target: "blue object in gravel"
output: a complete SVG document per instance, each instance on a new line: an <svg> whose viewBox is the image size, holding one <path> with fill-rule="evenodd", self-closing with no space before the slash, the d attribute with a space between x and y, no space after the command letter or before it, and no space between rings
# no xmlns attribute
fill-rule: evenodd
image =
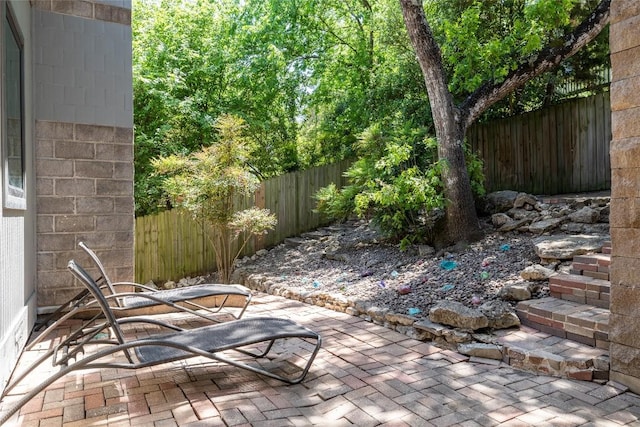
<svg viewBox="0 0 640 427"><path fill-rule="evenodd" d="M454 261L447 260L443 260L440 264L440 267L445 270L450 271L456 268L457 267L457 263Z"/></svg>

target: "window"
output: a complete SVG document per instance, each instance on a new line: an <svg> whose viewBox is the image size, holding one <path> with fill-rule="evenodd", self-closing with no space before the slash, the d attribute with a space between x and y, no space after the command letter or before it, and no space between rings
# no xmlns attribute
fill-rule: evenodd
<svg viewBox="0 0 640 427"><path fill-rule="evenodd" d="M4 43L3 102L2 136L4 149L4 173L5 207L9 208L26 209L25 180L24 145L23 94L23 46L22 39L8 4L5 12L3 39Z"/></svg>

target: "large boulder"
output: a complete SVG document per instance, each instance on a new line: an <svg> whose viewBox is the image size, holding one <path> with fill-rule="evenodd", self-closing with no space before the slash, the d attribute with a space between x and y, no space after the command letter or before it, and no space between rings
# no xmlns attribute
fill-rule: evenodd
<svg viewBox="0 0 640 427"><path fill-rule="evenodd" d="M600 251L605 242L610 240L610 235L582 235L562 235L544 236L533 239L534 248L537 256L546 261L561 260L571 260L576 256Z"/></svg>
<svg viewBox="0 0 640 427"><path fill-rule="evenodd" d="M570 214L569 218L572 222L588 224L592 224L597 223L600 219L600 211L596 210L586 206Z"/></svg>
<svg viewBox="0 0 640 427"><path fill-rule="evenodd" d="M475 330L485 328L490 325L487 317L479 310L467 307L461 303L454 301L441 300L429 311L429 319L433 322L447 325L459 328Z"/></svg>
<svg viewBox="0 0 640 427"><path fill-rule="evenodd" d="M515 208L521 208L526 210L530 210L535 208L538 204L538 200L535 196L525 193L519 193L514 201L513 206Z"/></svg>
<svg viewBox="0 0 640 427"><path fill-rule="evenodd" d="M496 213L505 212L509 210L514 207L514 203L519 193L515 191L508 190L504 190L491 193L486 196L486 201L485 210L490 214Z"/></svg>

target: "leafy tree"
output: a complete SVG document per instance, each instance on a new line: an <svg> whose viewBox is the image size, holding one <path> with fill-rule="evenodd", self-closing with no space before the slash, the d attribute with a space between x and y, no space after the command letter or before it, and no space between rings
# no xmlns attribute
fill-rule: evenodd
<svg viewBox="0 0 640 427"><path fill-rule="evenodd" d="M349 181L348 185L338 190L334 184L322 189L316 194L318 210L332 218L345 220L350 214L371 218L384 234L401 242L401 247L420 242L436 243L436 234L445 204L442 179L443 163L437 159L437 143L433 137L428 137L424 128L414 127L411 123L394 121L373 124L361 134L357 146L359 157L345 174ZM467 163L476 195L480 196L484 193L483 184L482 163L472 153L467 153Z"/></svg>
<svg viewBox="0 0 640 427"><path fill-rule="evenodd" d="M304 55L304 42L294 2L280 0L239 2L232 0L213 1L201 0L136 0L132 22L134 41L134 90L135 156L136 177L135 188L137 214L153 212L162 200L158 177L151 177L151 159L172 154L186 154L211 144L216 133L215 118L226 113L242 117L247 123L246 132L257 141L248 160L255 175L267 177L299 167L296 145L299 98L306 68L297 58Z"/></svg>
<svg viewBox="0 0 640 427"><path fill-rule="evenodd" d="M540 0L533 2L524 2L524 17L529 20L513 24L518 36L502 41L499 34L494 38L489 33L486 40L481 40L482 33L473 33L473 27L480 29L482 1L459 0L469 6L468 12L461 15L461 21L472 27L466 46L459 47L440 46L434 36L421 0L400 0L406 27L420 65L429 97L438 144L438 156L445 164L443 168L444 193L447 199L445 238L450 241L467 241L479 238L481 234L475 207L469 174L465 163L464 140L466 129L491 106L530 80L555 67L595 38L608 23L610 0L602 0L589 16L570 32L564 32L564 26L569 24L569 0ZM443 51L452 55L458 51L470 53L457 57L459 65L467 71L450 77L450 83L460 90L470 93L460 102L455 99L447 79L447 67L443 61ZM531 32L537 27L554 29L546 40L537 32ZM438 4L436 0L427 2L427 6ZM491 4L502 4L513 3L496 1ZM449 65L449 70L457 68Z"/></svg>
<svg viewBox="0 0 640 427"><path fill-rule="evenodd" d="M247 170L246 162L252 149L253 141L245 135L246 125L242 119L229 115L223 115L215 122L219 137L215 143L189 155L172 155L154 160L153 165L156 173L163 176L162 182L164 190L169 194L174 204L190 213L195 220L210 227L210 238L215 252L217 269L220 280L224 283L229 283L235 261L251 237L262 234L275 227L276 217L265 209L252 208L236 211L237 197L253 195L259 184L257 178Z"/></svg>

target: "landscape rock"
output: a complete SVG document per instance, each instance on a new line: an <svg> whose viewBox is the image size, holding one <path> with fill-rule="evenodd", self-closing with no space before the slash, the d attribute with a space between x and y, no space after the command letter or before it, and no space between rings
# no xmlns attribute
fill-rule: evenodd
<svg viewBox="0 0 640 427"><path fill-rule="evenodd" d="M486 196L486 209L489 214L505 212L514 207L514 203L519 193L515 191L508 190L504 190L491 193Z"/></svg>
<svg viewBox="0 0 640 427"><path fill-rule="evenodd" d="M495 344L477 343L462 343L464 344L459 344L457 348L458 352L464 355L475 357L480 357L488 359L501 360L503 358L501 346Z"/></svg>
<svg viewBox="0 0 640 427"><path fill-rule="evenodd" d="M593 224L598 222L600 218L600 213L596 210L585 206L579 210L570 214L569 219L574 222L578 223Z"/></svg>
<svg viewBox="0 0 640 427"><path fill-rule="evenodd" d="M489 326L489 320L481 311L467 307L461 303L456 301L449 301L443 300L437 302L435 306L429 311L429 318L432 322L439 323L459 328L475 330L484 328Z"/></svg>
<svg viewBox="0 0 640 427"><path fill-rule="evenodd" d="M551 236L544 236L533 239L534 250L539 257L546 262L553 260L570 260L576 256L600 251L605 242L610 240L610 235L553 235Z"/></svg>
<svg viewBox="0 0 640 427"><path fill-rule="evenodd" d="M591 224L583 223L569 222L561 225L560 230L570 234L592 234L603 235L609 233L610 228L608 223L599 223Z"/></svg>
<svg viewBox="0 0 640 427"><path fill-rule="evenodd" d="M502 299L512 301L523 301L528 300L532 298L531 286L527 283L513 283L505 286L499 291L498 296Z"/></svg>
<svg viewBox="0 0 640 427"><path fill-rule="evenodd" d="M555 271L538 264L535 264L524 269L519 275L525 280L539 281L548 280L551 276L555 274Z"/></svg>
<svg viewBox="0 0 640 427"><path fill-rule="evenodd" d="M555 199L546 204L535 196L525 193L516 193L512 191L502 191L489 194L486 199L488 213L493 214L491 219L494 227L502 232L517 231L538 234L550 234L560 231L573 234L587 234L591 233L608 234L609 230L610 197L580 198ZM510 202L512 207L506 209Z"/></svg>
<svg viewBox="0 0 640 427"><path fill-rule="evenodd" d="M537 218L541 215L539 212L518 208L514 208L508 211L508 216L516 220L527 219L531 221Z"/></svg>
<svg viewBox="0 0 640 427"><path fill-rule="evenodd" d="M518 220L514 220L510 221L499 228L499 231L503 232L507 232L516 230L525 225L529 224L531 220L526 218L524 219Z"/></svg>
<svg viewBox="0 0 640 427"><path fill-rule="evenodd" d="M548 232L560 226L564 222L567 220L563 217L559 218L551 218L538 221L531 224L528 229L532 233L536 234L540 234Z"/></svg>
<svg viewBox="0 0 640 427"><path fill-rule="evenodd" d="M520 325L520 321L511 305L503 301L495 300L484 303L478 308L487 318L489 323L488 326L494 329L504 329Z"/></svg>
<svg viewBox="0 0 640 427"><path fill-rule="evenodd" d="M513 203L513 208L523 208L527 210L531 210L531 209L535 208L538 203L538 199L534 196L526 193L519 193Z"/></svg>
<svg viewBox="0 0 640 427"><path fill-rule="evenodd" d="M444 332L448 330L449 328L438 323L435 323L427 319L421 319L423 320L416 321L413 325L414 328L422 330L431 334L436 337L442 336Z"/></svg>
<svg viewBox="0 0 640 427"><path fill-rule="evenodd" d="M501 227L511 221L511 217L508 215L504 213L496 213L491 216L491 220L493 225L498 228Z"/></svg>

